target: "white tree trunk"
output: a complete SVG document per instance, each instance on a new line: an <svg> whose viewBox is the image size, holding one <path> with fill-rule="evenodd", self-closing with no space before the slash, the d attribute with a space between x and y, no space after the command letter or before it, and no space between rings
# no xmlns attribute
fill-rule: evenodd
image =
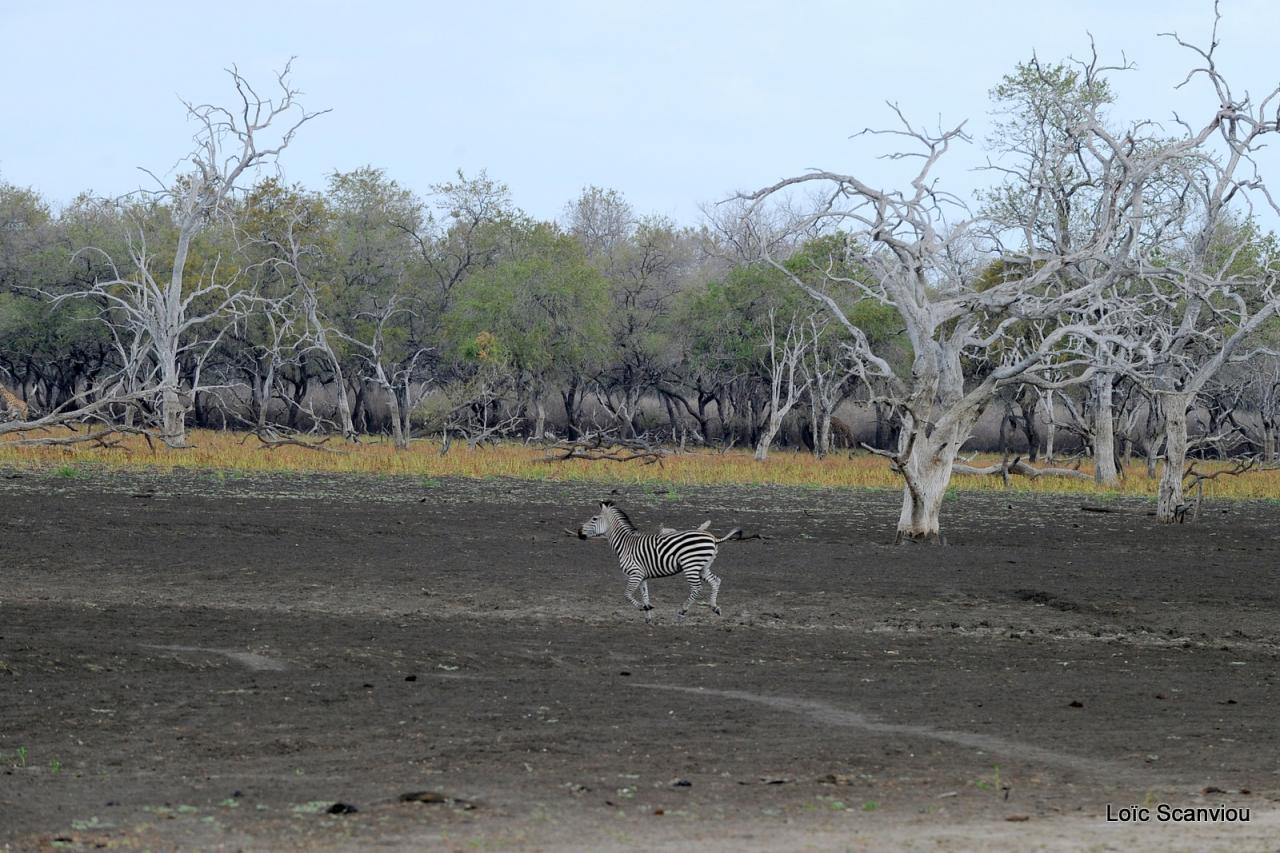
<svg viewBox="0 0 1280 853"><path fill-rule="evenodd" d="M1166 443L1165 458L1158 489L1157 520L1164 523L1171 523L1177 520L1184 502L1183 491L1183 475L1188 444L1187 413L1191 397L1181 394L1171 394L1164 397Z"/></svg>
<svg viewBox="0 0 1280 853"><path fill-rule="evenodd" d="M266 428L273 393L276 366L274 357L271 358L270 365L262 375L255 378L254 394L257 398L257 426L261 430Z"/></svg>
<svg viewBox="0 0 1280 853"><path fill-rule="evenodd" d="M346 382L335 357L333 361L335 373L335 384L337 397L336 412L344 437L348 439L354 439L356 433L352 419L352 410L349 400Z"/></svg>
<svg viewBox="0 0 1280 853"><path fill-rule="evenodd" d="M186 409L177 390L172 387L166 387L162 393L161 405L162 423L162 438L169 445L175 447L184 447L187 443L186 439L185 424Z"/></svg>
<svg viewBox="0 0 1280 853"><path fill-rule="evenodd" d="M533 439L535 441L541 441L544 435L546 427L547 415L546 407L541 392L535 396L534 402L535 412L535 425Z"/></svg>
<svg viewBox="0 0 1280 853"><path fill-rule="evenodd" d="M1115 446L1113 408L1112 402L1113 394L1112 377L1108 374L1101 374L1095 380L1096 401L1094 431L1095 481L1099 484L1109 486L1118 485L1119 477L1115 462Z"/></svg>
<svg viewBox="0 0 1280 853"><path fill-rule="evenodd" d="M397 450L402 450L407 449L408 443L404 432L402 428L401 411L398 395L392 391L388 394L392 427L392 434L394 445Z"/></svg>
<svg viewBox="0 0 1280 853"><path fill-rule="evenodd" d="M175 334L170 340L156 341L155 354L160 364L162 389L161 394L161 403L162 441L173 447L183 447L187 444L185 427L186 407L180 391L180 373L177 354L178 342Z"/></svg>
<svg viewBox="0 0 1280 853"><path fill-rule="evenodd" d="M408 448L408 435L402 427L402 417L400 399L393 384L388 380L385 369L379 361L375 366L375 375L379 385L388 394L388 403L390 410L393 442L396 450L404 450Z"/></svg>
<svg viewBox="0 0 1280 853"><path fill-rule="evenodd" d="M911 446L902 471L905 481L902 506L895 542L945 543L940 531L940 511L950 480L955 458L963 439L946 441L936 433L932 436L918 435Z"/></svg>
<svg viewBox="0 0 1280 853"><path fill-rule="evenodd" d="M780 430L783 423L785 412L781 415L771 413L766 425L762 430L755 449L754 457L756 461L763 461L767 459L769 450L776 435Z"/></svg>
<svg viewBox="0 0 1280 853"><path fill-rule="evenodd" d="M808 426L813 444L812 452L818 458L822 458L825 454L821 439L822 430L821 419L823 415L820 404L820 388L814 387L809 394L809 404L810 414Z"/></svg>
<svg viewBox="0 0 1280 853"><path fill-rule="evenodd" d="M1045 447L1045 458L1047 463L1052 464L1055 460L1056 411L1055 406L1054 391L1051 389L1045 392L1044 399L1046 410L1047 423Z"/></svg>

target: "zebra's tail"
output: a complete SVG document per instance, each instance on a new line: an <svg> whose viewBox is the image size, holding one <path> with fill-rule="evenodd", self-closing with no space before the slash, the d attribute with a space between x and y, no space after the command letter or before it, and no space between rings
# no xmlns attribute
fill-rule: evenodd
<svg viewBox="0 0 1280 853"><path fill-rule="evenodd" d="M735 528L723 537L715 538L715 542L718 544L731 540L741 540L743 537L743 532L741 528Z"/></svg>

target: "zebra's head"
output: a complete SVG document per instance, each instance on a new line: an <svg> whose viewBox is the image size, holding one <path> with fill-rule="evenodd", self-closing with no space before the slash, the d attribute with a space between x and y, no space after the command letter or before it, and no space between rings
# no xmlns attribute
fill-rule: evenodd
<svg viewBox="0 0 1280 853"><path fill-rule="evenodd" d="M612 501L600 501L600 513L593 516L578 529L578 537L583 540L608 536L614 522L615 509Z"/></svg>

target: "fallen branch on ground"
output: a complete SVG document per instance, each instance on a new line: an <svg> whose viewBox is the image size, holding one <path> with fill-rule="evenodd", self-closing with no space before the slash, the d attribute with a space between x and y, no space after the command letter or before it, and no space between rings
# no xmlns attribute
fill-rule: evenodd
<svg viewBox="0 0 1280 853"><path fill-rule="evenodd" d="M5 446L21 446L25 447L44 446L66 446L84 443L92 443L101 448L109 448L117 446L123 439L116 429L108 427L91 431L87 433L57 438L31 438L21 439L5 442Z"/></svg>
<svg viewBox="0 0 1280 853"><path fill-rule="evenodd" d="M64 437L30 438L16 439L3 442L4 446L19 447L56 446L68 446L86 443L91 443L98 447L106 449L119 446L125 434L134 434L143 435L150 449L154 450L153 435L151 431L142 428L109 425L98 428L92 428L86 433L75 433L75 424L62 421L59 425L73 431L73 435Z"/></svg>
<svg viewBox="0 0 1280 853"><path fill-rule="evenodd" d="M671 451L651 445L644 440L636 439L606 438L601 435L574 440L562 440L548 448L546 454L540 461L545 462L558 462L573 459L579 459L591 461L603 461L626 462L640 460L647 464L662 463L663 458L670 455Z"/></svg>
<svg viewBox="0 0 1280 853"><path fill-rule="evenodd" d="M1256 468L1260 463L1259 457L1254 456L1235 462L1232 468L1219 470L1211 473L1197 472L1194 461L1188 465L1183 477L1186 482L1185 493L1195 492L1195 499L1190 503L1185 503L1175 508L1174 515L1179 524L1189 520L1193 522L1197 519L1204 499L1203 485L1205 481L1213 480L1221 476L1237 476Z"/></svg>
<svg viewBox="0 0 1280 853"><path fill-rule="evenodd" d="M1090 475L1076 469L1052 467L1048 468L1039 468L1023 462L1019 456L1010 462L1004 461L988 466L980 467L958 464L953 466L953 473L981 476L986 475L997 475L1003 477L1007 483L1010 475L1019 475L1034 479L1045 476L1062 477L1084 480L1093 479Z"/></svg>
<svg viewBox="0 0 1280 853"><path fill-rule="evenodd" d="M270 451L285 446L295 446L314 451L338 454L344 454L348 451L324 446L333 436L328 436L316 442L309 442L292 435L282 434L270 429L253 430L249 435L257 438L263 445L260 449Z"/></svg>

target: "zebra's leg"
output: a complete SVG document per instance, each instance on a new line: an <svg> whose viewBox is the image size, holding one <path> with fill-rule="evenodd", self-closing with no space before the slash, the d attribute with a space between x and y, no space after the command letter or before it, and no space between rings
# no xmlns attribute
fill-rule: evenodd
<svg viewBox="0 0 1280 853"><path fill-rule="evenodd" d="M644 616L646 624L650 624L652 620L652 612L653 608L650 602L647 580L642 580L640 586L641 599L643 603Z"/></svg>
<svg viewBox="0 0 1280 853"><path fill-rule="evenodd" d="M677 621L683 621L688 611L694 604L701 595L702 584L701 580L700 573L696 573L691 576L685 574L689 581L689 596L684 605L677 615Z"/></svg>
<svg viewBox="0 0 1280 853"><path fill-rule="evenodd" d="M710 592L708 604L713 613L717 615L721 615L721 611L717 603L718 592L721 584L721 578L710 571L710 567L715 558L714 554L710 560L703 568L701 574L702 580L706 582L710 588Z"/></svg>
<svg viewBox="0 0 1280 853"><path fill-rule="evenodd" d="M652 607L649 603L648 598L647 584L642 576L638 574L630 575L625 594L627 599L634 607L644 612L646 622L650 622ZM637 590L642 591L643 601L637 600L635 594Z"/></svg>
<svg viewBox="0 0 1280 853"><path fill-rule="evenodd" d="M721 611L717 603L717 597L721 582L721 578L706 569L703 573L703 578L708 584L711 590L709 598L709 604L711 611L717 615L721 615Z"/></svg>
<svg viewBox="0 0 1280 853"><path fill-rule="evenodd" d="M635 596L636 592L640 589L643 583L643 578L638 575L630 575L628 581L625 592L625 596L630 603L638 609L644 610L644 605Z"/></svg>

